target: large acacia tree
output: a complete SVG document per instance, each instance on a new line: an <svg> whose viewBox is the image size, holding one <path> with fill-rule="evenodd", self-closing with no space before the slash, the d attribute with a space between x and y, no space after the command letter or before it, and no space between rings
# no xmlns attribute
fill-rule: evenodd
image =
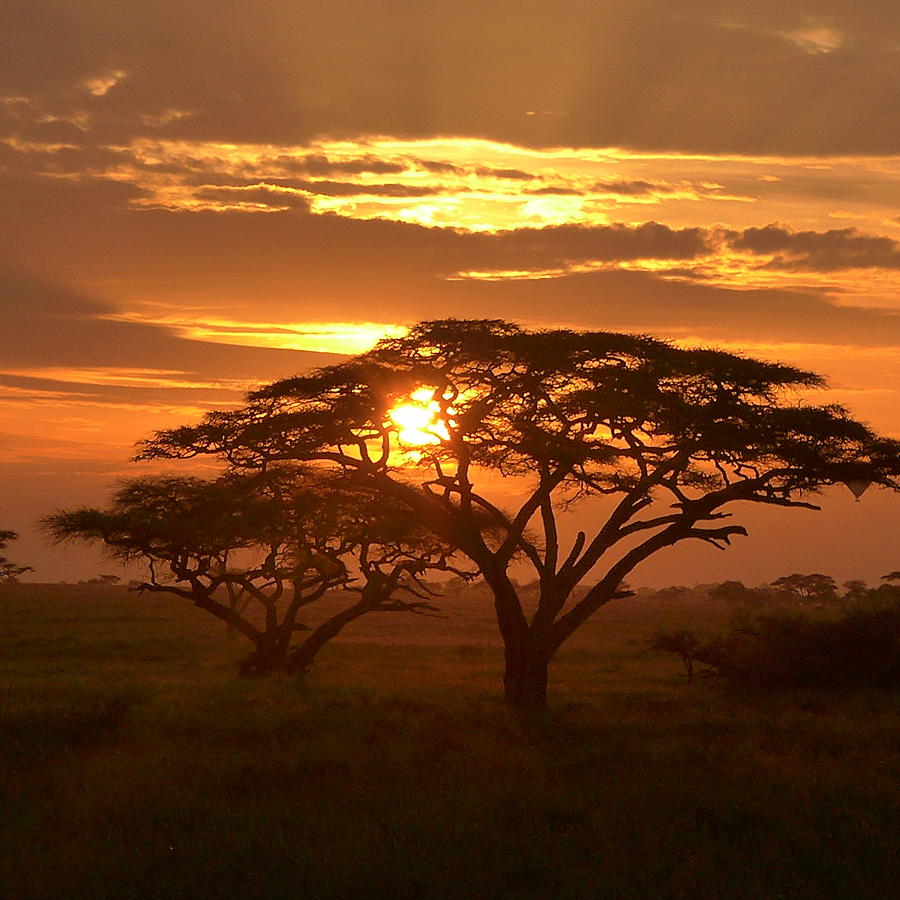
<svg viewBox="0 0 900 900"><path fill-rule="evenodd" d="M452 563L452 548L416 523L411 509L403 503L380 497L363 485L281 465L250 474L233 473L211 480L188 476L154 476L129 479L118 488L108 509L84 508L58 512L42 519L44 528L55 541L81 540L101 544L114 559L147 564L147 580L137 583L137 590L175 594L218 618L253 644L253 651L239 666L243 675L306 671L321 648L348 624L366 613L380 611L434 611L423 574L435 570L469 576ZM360 597L311 628L299 621L312 604L336 586Z"/></svg>
<svg viewBox="0 0 900 900"><path fill-rule="evenodd" d="M819 375L709 349L680 349L657 339L621 333L556 331L531 332L498 320L420 322L404 337L382 340L372 351L335 366L274 383L250 395L245 407L209 414L201 424L158 433L140 449L144 458L183 458L214 453L237 470L262 470L282 460L317 460L415 510L418 521L473 560L491 588L505 648L505 693L511 705L544 705L549 664L561 644L607 602L629 594L622 582L647 557L681 541L698 540L721 549L746 529L727 521L726 507L738 501L816 509L812 495L831 484L864 481L898 489L899 443L879 437L839 407L803 403L799 392L824 384ZM560 540L558 517L589 497L607 500L590 508L596 523L567 544ZM416 402L427 413L412 458L397 451L403 431L397 409ZM531 565L540 588L536 609L527 611L509 572L516 557ZM521 482L521 503L509 512L491 499L489 471Z"/></svg>

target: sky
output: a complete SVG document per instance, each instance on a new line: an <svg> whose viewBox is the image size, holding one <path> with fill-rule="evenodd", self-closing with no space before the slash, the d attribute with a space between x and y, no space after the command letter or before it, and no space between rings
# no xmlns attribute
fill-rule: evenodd
<svg viewBox="0 0 900 900"><path fill-rule="evenodd" d="M0 526L22 533L7 555L35 567L35 580L76 579L112 569L88 551L51 549L33 529L36 518L63 506L103 503L116 480L143 471L129 460L134 443L156 429L196 421L206 411L236 405L247 389L360 351L421 318L498 316L529 327L625 330L792 363L827 375L830 387L812 399L843 403L882 434L900 436L900 6L886 0L795 2L696 0L508 0L381 0L220 0L214 5L178 0L0 0ZM647 564L634 581L654 585L741 578L753 585L796 570L876 580L900 565L900 497L873 489L858 504L843 488L823 496L823 513L749 510L751 536L724 555L705 547L673 551Z"/></svg>

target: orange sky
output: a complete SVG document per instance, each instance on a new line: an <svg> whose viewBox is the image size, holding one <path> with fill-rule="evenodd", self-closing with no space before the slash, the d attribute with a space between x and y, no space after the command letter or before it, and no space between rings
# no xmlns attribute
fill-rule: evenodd
<svg viewBox="0 0 900 900"><path fill-rule="evenodd" d="M0 39L0 492L1 526L23 532L12 554L45 581L96 574L97 557L49 550L31 530L35 518L65 504L101 502L116 478L139 470L127 461L132 443L153 429L196 420L204 411L236 403L246 388L358 350L420 317L501 316L529 325L631 330L793 362L830 376L826 400L842 402L882 432L900 436L900 7L888 2L559 1L455 2L257 0L206 5L160 0L122 4L96 0L31 0L11 4ZM796 570L875 578L897 567L900 499L873 491L859 504L837 493L822 514L753 512L753 536L725 555L700 547L655 560L638 577L655 584L739 577L754 583Z"/></svg>

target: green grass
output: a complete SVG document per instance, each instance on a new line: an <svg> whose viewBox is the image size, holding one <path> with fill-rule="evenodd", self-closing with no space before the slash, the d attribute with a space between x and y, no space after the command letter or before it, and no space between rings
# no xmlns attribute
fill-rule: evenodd
<svg viewBox="0 0 900 900"><path fill-rule="evenodd" d="M244 646L201 613L160 597L140 598L112 589L17 586L0 595L0 895L21 898L282 898L424 898L889 897L897 891L900 793L900 697L888 694L734 696L707 682L685 688L676 660L644 651L655 629L727 620L724 608L672 609L644 601L602 611L554 667L551 709L544 715L516 716L499 703L500 657L487 606L476 598L459 602L449 619L369 617L324 651L313 674L302 680L238 681L233 672Z"/></svg>

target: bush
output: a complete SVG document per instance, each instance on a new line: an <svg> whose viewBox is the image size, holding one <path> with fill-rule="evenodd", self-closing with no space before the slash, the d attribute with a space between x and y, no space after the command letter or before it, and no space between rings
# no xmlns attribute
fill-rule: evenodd
<svg viewBox="0 0 900 900"><path fill-rule="evenodd" d="M780 613L757 617L752 624L736 627L726 635L702 641L690 632L659 633L650 645L652 649L675 653L683 660L690 679L697 664L706 668L698 670L701 675L723 677L735 686L750 688L782 688L811 687L829 689L872 687L900 687L900 605L860 607L848 611L836 620L814 620L804 614Z"/></svg>
<svg viewBox="0 0 900 900"><path fill-rule="evenodd" d="M729 580L712 586L709 592L710 599L724 602L738 606L750 607L754 606L759 607L778 599L780 593L769 589L751 588L746 587L741 581Z"/></svg>

